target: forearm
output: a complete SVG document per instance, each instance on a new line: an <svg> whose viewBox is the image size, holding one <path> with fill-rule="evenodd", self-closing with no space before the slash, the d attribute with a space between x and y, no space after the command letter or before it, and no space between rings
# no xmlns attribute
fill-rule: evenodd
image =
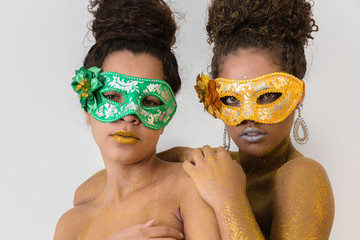
<svg viewBox="0 0 360 240"><path fill-rule="evenodd" d="M223 199L218 202L217 206L214 207L219 227L221 234L222 240L260 240L265 239L256 220L246 196L234 200L228 199Z"/></svg>

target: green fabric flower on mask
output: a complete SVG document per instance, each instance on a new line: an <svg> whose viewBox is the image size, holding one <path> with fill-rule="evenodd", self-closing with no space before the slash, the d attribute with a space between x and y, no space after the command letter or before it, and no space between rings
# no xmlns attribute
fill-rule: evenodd
<svg viewBox="0 0 360 240"><path fill-rule="evenodd" d="M99 89L104 85L106 78L100 74L101 69L97 67L92 67L88 69L82 66L79 70L75 71L76 76L72 78L73 82L71 83L72 87L77 94L80 100L81 105L86 111L90 110L94 110L97 108L97 104L100 99L99 93Z"/></svg>

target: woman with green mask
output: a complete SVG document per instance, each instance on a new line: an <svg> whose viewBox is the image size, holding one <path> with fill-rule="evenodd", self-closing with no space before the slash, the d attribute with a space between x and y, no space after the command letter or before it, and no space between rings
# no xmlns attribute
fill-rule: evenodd
<svg viewBox="0 0 360 240"><path fill-rule="evenodd" d="M72 86L77 95L84 110L86 121L91 128L94 139L99 148L106 170L106 182L103 191L93 200L69 210L58 221L54 240L75 240L106 239L110 240L129 239L202 239L220 239L215 214L209 205L202 200L193 182L187 175L180 164L163 161L156 156L156 147L160 136L176 111L176 103L174 95L180 88L180 80L176 60L171 48L175 41L176 25L170 8L161 0L93 0L90 7L95 18L92 24L92 29L96 42L89 51L84 61L84 67L80 68L73 79Z"/></svg>

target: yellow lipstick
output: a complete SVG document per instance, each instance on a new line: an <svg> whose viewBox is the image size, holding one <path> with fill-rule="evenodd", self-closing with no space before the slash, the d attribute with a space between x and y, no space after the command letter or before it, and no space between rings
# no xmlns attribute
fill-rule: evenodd
<svg viewBox="0 0 360 240"><path fill-rule="evenodd" d="M134 144L139 141L139 139L136 135L136 134L130 131L121 131L123 130L116 132L110 136L114 139L114 140L121 144L127 145L131 145Z"/></svg>

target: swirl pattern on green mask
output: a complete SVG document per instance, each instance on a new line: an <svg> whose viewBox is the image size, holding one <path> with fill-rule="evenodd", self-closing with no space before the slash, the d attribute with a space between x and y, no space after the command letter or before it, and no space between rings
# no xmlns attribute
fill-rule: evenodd
<svg viewBox="0 0 360 240"><path fill-rule="evenodd" d="M103 87L99 91L99 100L96 109L91 109L88 111L90 115L100 122L113 122L118 120L127 115L135 114L146 127L156 130L164 127L169 123L176 111L177 105L172 89L165 81L156 79L139 78L125 75L113 72L103 72L99 75L105 77L106 80ZM111 92L120 93L123 97L123 102L116 102L106 98L103 94L107 92ZM157 106L144 106L143 101L145 98L150 96L155 97L161 101L161 105Z"/></svg>

